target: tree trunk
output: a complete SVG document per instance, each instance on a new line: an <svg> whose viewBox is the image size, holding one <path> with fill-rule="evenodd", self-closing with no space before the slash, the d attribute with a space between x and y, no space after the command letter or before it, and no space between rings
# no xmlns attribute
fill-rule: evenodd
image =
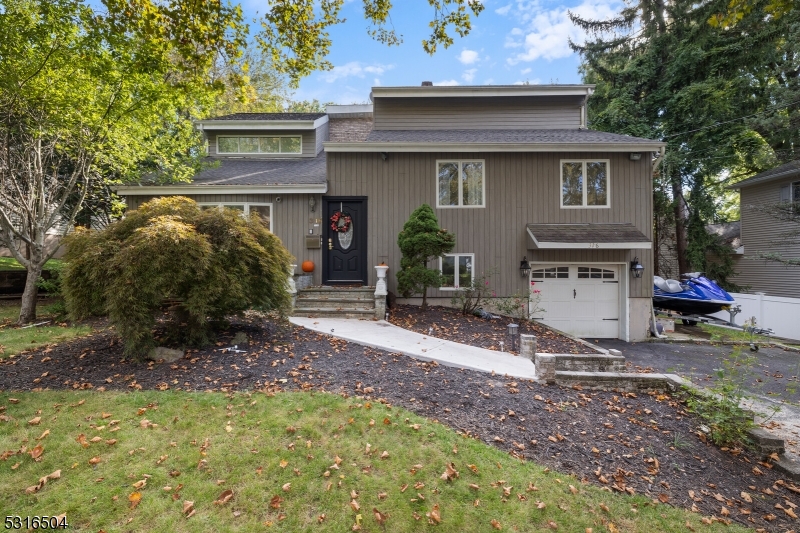
<svg viewBox="0 0 800 533"><path fill-rule="evenodd" d="M38 293L38 287L37 282L41 273L41 268L28 270L25 286L21 301L21 309L19 318L17 323L20 325L28 324L36 319L36 308Z"/></svg>
<svg viewBox="0 0 800 533"><path fill-rule="evenodd" d="M684 273L689 272L690 268L687 257L687 250L688 246L686 228L686 214L685 203L682 196L679 181L677 184L673 179L672 187L673 191L675 223L676 249L678 264L678 276Z"/></svg>
<svg viewBox="0 0 800 533"><path fill-rule="evenodd" d="M422 296L422 300L421 309L425 310L426 308L427 310L427 287L423 287Z"/></svg>

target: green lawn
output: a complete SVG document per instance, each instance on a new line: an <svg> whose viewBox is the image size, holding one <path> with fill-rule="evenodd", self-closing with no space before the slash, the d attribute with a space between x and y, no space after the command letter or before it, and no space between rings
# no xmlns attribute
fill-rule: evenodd
<svg viewBox="0 0 800 533"><path fill-rule="evenodd" d="M91 327L84 325L72 325L68 324L60 325L56 322L55 317L47 314L48 304L40 302L37 308L37 323L50 320L50 324L24 328L19 328L14 325L19 316L20 308L18 301L0 301L0 359L28 350L50 344L54 344L88 334L92 331Z"/></svg>
<svg viewBox="0 0 800 533"><path fill-rule="evenodd" d="M0 257L0 271L19 270L26 270L16 259L9 257ZM45 263L44 267L45 271L50 269L61 263L61 259L50 259Z"/></svg>
<svg viewBox="0 0 800 533"><path fill-rule="evenodd" d="M49 391L37 393L0 393L0 450L7 451L0 462L0 515L66 515L71 529L78 531L286 531L343 532L359 525L361 531L381 532L434 531L546 531L557 527L559 531L684 532L690 529L707 532L744 530L734 525L701 524L701 516L656 503L645 497L616 495L514 457L404 410L323 393L235 394L138 391L127 393L84 391Z"/></svg>

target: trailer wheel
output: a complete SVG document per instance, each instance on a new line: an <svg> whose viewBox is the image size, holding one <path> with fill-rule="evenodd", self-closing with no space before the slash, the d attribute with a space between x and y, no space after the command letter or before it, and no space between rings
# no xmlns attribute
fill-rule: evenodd
<svg viewBox="0 0 800 533"><path fill-rule="evenodd" d="M683 324L687 326L695 326L697 325L697 321L686 319L682 319Z"/></svg>

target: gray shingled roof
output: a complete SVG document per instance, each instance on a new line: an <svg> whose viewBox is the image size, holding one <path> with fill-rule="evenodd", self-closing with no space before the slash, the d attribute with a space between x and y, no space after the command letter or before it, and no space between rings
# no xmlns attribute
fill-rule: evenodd
<svg viewBox="0 0 800 533"><path fill-rule="evenodd" d="M186 187L197 186L222 185L283 185L324 184L326 180L326 161L324 152L321 152L316 158L306 158L271 160L235 159L222 159L219 166L202 171L195 175L191 184Z"/></svg>
<svg viewBox="0 0 800 533"><path fill-rule="evenodd" d="M639 230L632 223L621 223L599 224L588 223L582 224L528 224L526 229L541 243L649 243L650 239Z"/></svg>
<svg viewBox="0 0 800 533"><path fill-rule="evenodd" d="M737 189L746 186L791 176L796 174L796 175L800 176L800 160L795 160L756 175L729 186L732 189Z"/></svg>
<svg viewBox="0 0 800 533"><path fill-rule="evenodd" d="M401 143L412 142L441 143L590 143L634 143L651 144L657 141L624 135L590 130L566 129L541 129L537 130L373 130L365 142Z"/></svg>
<svg viewBox="0 0 800 533"><path fill-rule="evenodd" d="M299 120L316 120L325 116L325 113L236 113L217 117L213 117L205 120L229 120L233 121L240 120Z"/></svg>

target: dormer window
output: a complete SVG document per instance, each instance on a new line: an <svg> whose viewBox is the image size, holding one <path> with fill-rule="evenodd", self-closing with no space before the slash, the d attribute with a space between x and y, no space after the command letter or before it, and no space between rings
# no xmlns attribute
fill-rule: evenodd
<svg viewBox="0 0 800 533"><path fill-rule="evenodd" d="M302 150L302 136L217 136L217 154L301 154Z"/></svg>

